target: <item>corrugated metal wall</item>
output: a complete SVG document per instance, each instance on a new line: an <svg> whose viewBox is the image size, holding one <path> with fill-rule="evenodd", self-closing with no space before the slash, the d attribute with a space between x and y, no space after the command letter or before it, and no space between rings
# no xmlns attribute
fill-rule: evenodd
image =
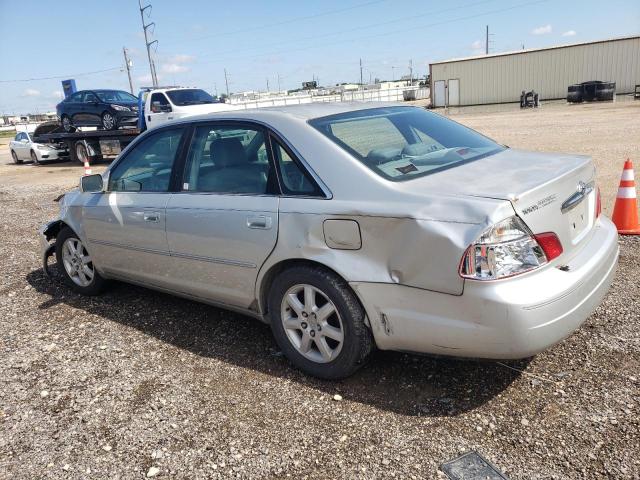
<svg viewBox="0 0 640 480"><path fill-rule="evenodd" d="M566 98L568 85L592 80L615 81L617 85L617 93L628 93L633 92L635 85L640 83L640 37L615 40L507 55L431 64L432 83L439 80L460 79L460 105L471 105L510 102L518 102L522 90L534 90L539 93L541 99L551 99Z"/></svg>

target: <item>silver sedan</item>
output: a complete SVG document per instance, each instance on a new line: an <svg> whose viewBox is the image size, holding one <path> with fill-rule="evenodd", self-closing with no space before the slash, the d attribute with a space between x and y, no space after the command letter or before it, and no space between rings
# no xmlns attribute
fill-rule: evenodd
<svg viewBox="0 0 640 480"><path fill-rule="evenodd" d="M338 103L211 114L164 126L139 136L102 175L83 176L79 190L64 195L59 218L41 228L44 264L54 252L68 286L88 296L100 293L110 279L125 281L245 313L269 323L279 347L294 365L319 378L339 378L354 373L374 348L468 357L512 359L527 357L546 349L576 330L602 300L612 282L618 259L617 233L611 222L600 214L600 196L591 159L583 156L524 152L505 147L440 115L412 106Z"/></svg>

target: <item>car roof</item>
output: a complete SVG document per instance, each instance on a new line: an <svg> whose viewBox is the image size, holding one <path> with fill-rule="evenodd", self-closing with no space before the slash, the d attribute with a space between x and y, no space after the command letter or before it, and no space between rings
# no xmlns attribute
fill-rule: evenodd
<svg viewBox="0 0 640 480"><path fill-rule="evenodd" d="M400 103L390 102L319 102L303 104L283 106L256 108L241 110L233 110L216 112L190 117L187 119L194 120L236 118L256 119L257 120L271 118L274 116L280 116L297 118L305 121L318 118L345 113L376 108L401 107L415 107L412 105L404 105Z"/></svg>

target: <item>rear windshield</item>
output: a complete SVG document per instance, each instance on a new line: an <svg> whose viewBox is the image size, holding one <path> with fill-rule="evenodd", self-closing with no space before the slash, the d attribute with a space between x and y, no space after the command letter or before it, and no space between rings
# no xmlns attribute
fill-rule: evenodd
<svg viewBox="0 0 640 480"><path fill-rule="evenodd" d="M217 101L209 94L203 90L199 89L181 89L166 92L173 104L179 106L217 103Z"/></svg>
<svg viewBox="0 0 640 480"><path fill-rule="evenodd" d="M389 180L402 181L422 176L497 153L505 148L480 134L440 115L415 107L383 107L350 112L311 120L309 123L376 173Z"/></svg>

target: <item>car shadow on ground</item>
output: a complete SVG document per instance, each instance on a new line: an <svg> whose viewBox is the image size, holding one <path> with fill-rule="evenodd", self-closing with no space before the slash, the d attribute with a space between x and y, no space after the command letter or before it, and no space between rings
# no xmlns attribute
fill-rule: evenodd
<svg viewBox="0 0 640 480"><path fill-rule="evenodd" d="M475 361L428 357L394 352L376 351L367 365L349 378L336 382L324 381L310 377L293 368L282 355L271 335L269 326L247 316L135 286L114 282L105 294L95 297L85 297L75 293L62 283L62 279L55 266L51 264L52 279L47 278L41 268L27 274L27 281L35 290L50 297L37 307L43 311L59 304L64 304L141 331L146 334L202 357L214 358L234 365L297 382L332 395L339 393L347 399L409 416L454 416L478 407L498 395L520 376L519 372L490 361ZM526 368L528 360L507 363L518 370Z"/></svg>

